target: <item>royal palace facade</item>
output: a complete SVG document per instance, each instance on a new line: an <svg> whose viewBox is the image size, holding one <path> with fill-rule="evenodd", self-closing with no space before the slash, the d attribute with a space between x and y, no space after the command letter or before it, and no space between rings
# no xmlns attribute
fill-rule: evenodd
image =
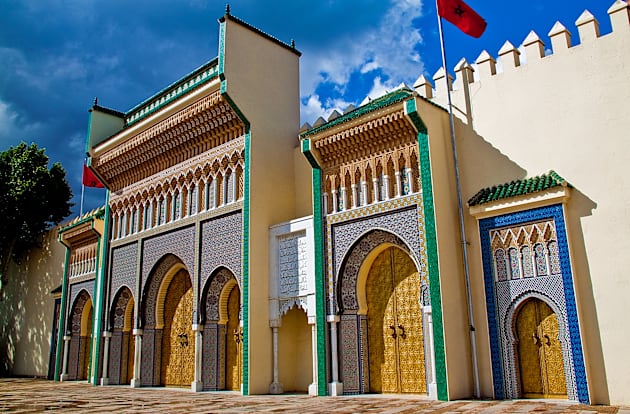
<svg viewBox="0 0 630 414"><path fill-rule="evenodd" d="M630 370L626 263L628 182L627 108L630 89L627 73L630 45L629 5L619 0L608 9L613 31L601 36L597 19L586 11L576 20L581 44L572 46L569 32L558 22L548 34L553 53L545 53L545 42L532 31L519 50L507 42L499 52L500 64L484 50L473 66L462 59L455 68L455 79L442 67L430 81L421 75L412 87L403 86L361 105L299 127L299 51L227 13L219 21L218 57L126 112L119 112L94 103L90 111L87 149L90 167L107 188L107 204L58 229L66 255L51 362L55 380L86 380L96 385L189 387L194 391L235 390L247 394L302 392L319 395L412 393L443 400L474 397L567 399L588 403L630 404ZM455 135L451 138L446 85L452 90Z"/></svg>

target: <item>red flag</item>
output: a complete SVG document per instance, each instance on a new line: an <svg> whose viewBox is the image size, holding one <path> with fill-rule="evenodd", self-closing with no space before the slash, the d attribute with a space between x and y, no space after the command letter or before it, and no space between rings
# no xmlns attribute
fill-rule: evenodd
<svg viewBox="0 0 630 414"><path fill-rule="evenodd" d="M91 170L84 163L83 167L83 171L82 184L87 187L102 188L104 188L104 186Z"/></svg>
<svg viewBox="0 0 630 414"><path fill-rule="evenodd" d="M483 33L487 25L486 21L464 2L460 0L437 0L438 14L445 19L456 26L465 33L478 39Z"/></svg>

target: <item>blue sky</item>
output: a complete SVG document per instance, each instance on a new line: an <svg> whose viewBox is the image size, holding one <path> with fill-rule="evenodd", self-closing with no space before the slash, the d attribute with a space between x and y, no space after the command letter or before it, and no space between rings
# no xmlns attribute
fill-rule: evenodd
<svg viewBox="0 0 630 414"><path fill-rule="evenodd" d="M218 19L224 12L226 3L209 0L36 0L0 0L0 152L23 141L44 146L52 161L63 163L75 196L74 214L78 214L81 190L81 173L89 109L96 96L102 106L125 111L217 55ZM288 43L293 39L301 53L301 122L312 122L320 115L327 116L334 108L342 110L349 104L358 105L367 95L375 96L404 82L410 85L422 74L429 78L442 66L434 0L323 0L314 2L301 0L232 0L230 4L232 14ZM610 22L606 12L614 0L544 0L491 2L479 0L468 0L468 4L488 21L487 30L480 39L471 38L445 22L445 32L449 72L462 57L473 63L484 49L495 57L506 39L518 47L531 30L535 30L550 49L547 34L556 21L563 23L571 33L573 44L580 43L574 21L587 9L599 20L602 36L610 32ZM104 189L86 189L84 211L104 204Z"/></svg>

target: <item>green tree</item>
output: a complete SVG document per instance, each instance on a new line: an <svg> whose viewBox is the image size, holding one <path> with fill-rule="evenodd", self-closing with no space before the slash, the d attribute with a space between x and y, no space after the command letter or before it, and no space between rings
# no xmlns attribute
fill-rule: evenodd
<svg viewBox="0 0 630 414"><path fill-rule="evenodd" d="M48 168L49 159L45 154L45 150L39 148L33 143L29 145L23 142L0 153L0 293L9 280L8 267L12 260L18 262L32 248L38 246L42 234L70 214L72 192L66 180L66 172L58 162Z"/></svg>

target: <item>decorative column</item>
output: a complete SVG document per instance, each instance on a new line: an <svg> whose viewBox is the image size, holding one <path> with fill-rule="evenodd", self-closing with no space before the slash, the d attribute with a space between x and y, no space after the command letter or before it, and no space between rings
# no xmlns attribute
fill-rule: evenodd
<svg viewBox="0 0 630 414"><path fill-rule="evenodd" d="M396 171L395 173L396 189L396 197L401 197L403 193L402 188L402 180L400 171Z"/></svg>
<svg viewBox="0 0 630 414"><path fill-rule="evenodd" d="M322 196L322 201L323 205L322 207L323 215L327 215L329 213L328 210L328 193L323 193Z"/></svg>
<svg viewBox="0 0 630 414"><path fill-rule="evenodd" d="M373 185L373 192L374 196L373 199L373 203L376 203L380 201L380 191L378 178L374 178L372 179Z"/></svg>
<svg viewBox="0 0 630 414"><path fill-rule="evenodd" d="M437 391L436 374L435 359L434 344L433 329L432 310L431 306L423 306L422 310L425 321L424 326L427 328L423 331L429 335L425 335L425 341L428 341L427 352L425 352L425 359L428 366L426 370L427 374L427 385L428 397L432 399L437 399Z"/></svg>
<svg viewBox="0 0 630 414"><path fill-rule="evenodd" d="M315 317L309 317L309 323L312 328L312 346L311 350L312 354L312 378L313 380L311 384L309 384L308 390L309 396L318 396L318 383L317 360L317 338L316 321Z"/></svg>
<svg viewBox="0 0 630 414"><path fill-rule="evenodd" d="M199 392L203 390L203 385L201 376L202 362L202 358L203 336L202 338L203 325L197 324L192 324L192 329L195 333L195 357L194 380L191 386L192 392Z"/></svg>
<svg viewBox="0 0 630 414"><path fill-rule="evenodd" d="M68 375L67 368L68 362L69 344L71 339L71 335L66 335L63 337L64 343L63 360L62 369L62 373L60 379L61 382L68 380Z"/></svg>
<svg viewBox="0 0 630 414"><path fill-rule="evenodd" d="M347 201L347 191L346 187L341 187L341 209L342 211L347 209L348 204Z"/></svg>
<svg viewBox="0 0 630 414"><path fill-rule="evenodd" d="M361 205L366 205L369 203L368 196L368 185L366 181L362 180L361 183L361 196L362 200L361 201Z"/></svg>
<svg viewBox="0 0 630 414"><path fill-rule="evenodd" d="M383 175L384 186L383 186L385 195L384 193L383 198L385 200L389 200L390 198L390 183L389 176L387 175Z"/></svg>
<svg viewBox="0 0 630 414"><path fill-rule="evenodd" d="M338 211L338 196L337 191L338 190L334 189L332 191L331 189L333 204L333 213L337 213Z"/></svg>
<svg viewBox="0 0 630 414"><path fill-rule="evenodd" d="M102 335L104 339L103 360L103 368L102 377L100 383L101 387L102 386L108 385L108 368L110 341L112 334L110 331L104 331Z"/></svg>
<svg viewBox="0 0 630 414"><path fill-rule="evenodd" d="M134 367L134 373L130 385L133 388L137 388L141 386L140 378L141 368L141 357L142 341L143 329L134 329L132 332L135 337Z"/></svg>
<svg viewBox="0 0 630 414"><path fill-rule="evenodd" d="M332 382L328 384L328 394L331 396L339 396L343 394L343 384L339 382L338 353L337 323L341 320L338 315L328 315L327 320L330 324L331 359Z"/></svg>
<svg viewBox="0 0 630 414"><path fill-rule="evenodd" d="M357 185L355 184L351 184L352 200L352 208L354 208L358 207L357 198L358 200Z"/></svg>
<svg viewBox="0 0 630 414"><path fill-rule="evenodd" d="M281 325L281 320L270 320L270 326L272 330L272 337L273 359L273 382L270 384L269 391L270 394L283 394L283 385L279 381L278 374L279 376L278 365L278 329Z"/></svg>

